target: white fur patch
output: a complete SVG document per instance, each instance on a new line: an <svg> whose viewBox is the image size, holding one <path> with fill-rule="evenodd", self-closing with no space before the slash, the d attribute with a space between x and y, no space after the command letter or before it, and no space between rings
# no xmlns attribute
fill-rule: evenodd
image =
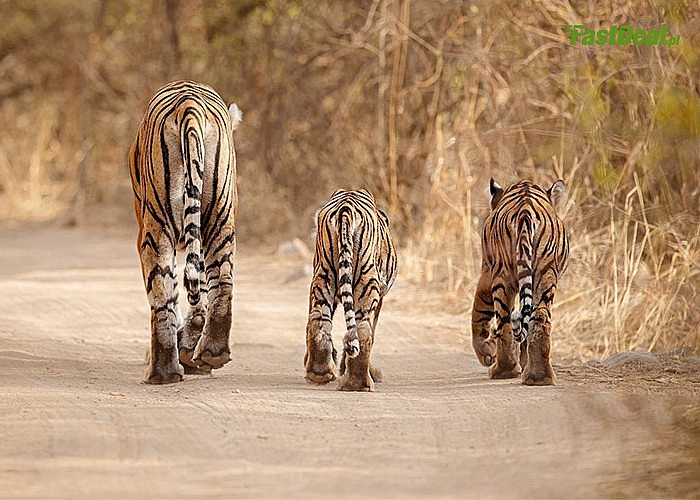
<svg viewBox="0 0 700 500"><path fill-rule="evenodd" d="M235 103L231 103L229 107L229 113L231 117L232 123L232 130L236 130L239 126L242 121L243 114L239 107Z"/></svg>
<svg viewBox="0 0 700 500"><path fill-rule="evenodd" d="M353 339L349 344L346 351L348 357L352 358L356 357L359 353L360 351L360 347L359 340L357 339Z"/></svg>

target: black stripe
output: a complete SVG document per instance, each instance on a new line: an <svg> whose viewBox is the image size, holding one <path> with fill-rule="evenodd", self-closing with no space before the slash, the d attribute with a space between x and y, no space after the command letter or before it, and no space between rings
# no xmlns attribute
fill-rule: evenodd
<svg viewBox="0 0 700 500"><path fill-rule="evenodd" d="M184 230L183 233L189 235L194 239L199 239L200 235L200 230L199 225L193 222L187 225Z"/></svg>
<svg viewBox="0 0 700 500"><path fill-rule="evenodd" d="M502 300L498 297L494 297L494 301L496 305L497 303L504 311L508 311L509 309L503 300Z"/></svg>
<svg viewBox="0 0 700 500"><path fill-rule="evenodd" d="M146 287L147 293L151 293L153 286L153 282L158 275L162 278L168 276L173 279L175 279L175 276L169 265L164 268L156 264L150 272L146 282Z"/></svg>

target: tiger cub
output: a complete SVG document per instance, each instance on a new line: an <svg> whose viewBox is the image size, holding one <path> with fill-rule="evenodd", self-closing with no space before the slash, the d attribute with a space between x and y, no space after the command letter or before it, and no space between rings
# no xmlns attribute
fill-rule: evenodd
<svg viewBox="0 0 700 500"><path fill-rule="evenodd" d="M136 216L139 228L137 243L144 282L151 310L151 344L145 381L154 385L181 381L184 373L208 373L214 368L220 368L230 360L229 338L232 316L233 262L235 247L234 222L237 204L236 169L233 134L241 120L241 112L234 103L228 109L219 95L209 86L189 81L177 81L164 86L153 96L130 149L129 160ZM176 250L185 248L184 282L190 306L188 315L183 324L178 302L178 278L176 266Z"/></svg>
<svg viewBox="0 0 700 500"><path fill-rule="evenodd" d="M384 297L393 284L396 274L396 254L389 230L389 220L385 213L376 207L373 196L366 190L353 191L337 190L317 214L316 248L313 263L314 271L310 289L309 312L306 334L306 352L304 360L307 381L322 384L336 379L337 352L331 336L332 320L337 306L341 303L345 316L346 330L339 370L340 378L337 389L347 391L374 391L374 381L381 382L381 373L369 362L375 330Z"/></svg>
<svg viewBox="0 0 700 500"><path fill-rule="evenodd" d="M559 179L547 191L529 181L521 181L505 189L490 179L491 211L485 222L482 237L482 268L475 295L472 312L472 344L480 362L489 368L490 378L514 378L522 374L522 382L527 385L554 385L557 379L550 363L551 308L559 279L567 267L569 247L564 224L555 211L562 206L565 193L565 183ZM491 338L489 325L495 314L496 327ZM519 310L515 308L515 296L519 297Z"/></svg>

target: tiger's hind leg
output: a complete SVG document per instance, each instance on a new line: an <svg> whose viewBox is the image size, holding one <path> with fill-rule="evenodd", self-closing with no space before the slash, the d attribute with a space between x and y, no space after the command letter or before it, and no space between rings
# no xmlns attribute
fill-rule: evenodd
<svg viewBox="0 0 700 500"><path fill-rule="evenodd" d="M145 220L139 235L139 250L144 280L151 311L151 341L148 366L144 382L151 384L162 384L178 382L182 380L184 372L178 361L177 344L177 331L180 319L177 301L177 277L175 269L175 250L169 238L163 232L158 223Z"/></svg>
<svg viewBox="0 0 700 500"><path fill-rule="evenodd" d="M383 382L383 374L380 368L370 362L369 368L369 372L372 379L375 383L379 383ZM382 307L383 301L383 297L381 297L377 306L376 310L374 314L374 319L372 327L373 332L375 332L378 319Z"/></svg>
<svg viewBox="0 0 700 500"><path fill-rule="evenodd" d="M521 368L519 362L519 358L520 350L519 343L515 342L511 324L511 311L515 290L506 286L499 277L493 281L492 288L492 294L497 324L494 336L496 343L496 357L495 362L489 369L489 377L495 379L505 379L518 377L521 373Z"/></svg>
<svg viewBox="0 0 700 500"><path fill-rule="evenodd" d="M377 366L370 362L369 369L370 376L373 382L378 383L383 382L383 373L381 369ZM341 362L339 366L339 372L340 376L344 375L346 366L345 359L345 352L343 351L341 355Z"/></svg>
<svg viewBox="0 0 700 500"><path fill-rule="evenodd" d="M494 316L494 307L492 295L490 270L486 269L482 269L482 273L478 282L473 305L471 318L472 332L472 345L479 361L483 365L489 367L495 362L496 346L494 340L490 338L490 331L489 326L491 321Z"/></svg>
<svg viewBox="0 0 700 500"><path fill-rule="evenodd" d="M359 352L356 356L351 358L343 353L342 366L342 375L338 384L338 390L343 391L357 391L370 392L374 391L374 381L371 375L371 368L370 357L373 344L374 334L371 327L371 321L365 319L357 322L357 335L360 347Z"/></svg>
<svg viewBox="0 0 700 500"><path fill-rule="evenodd" d="M522 375L522 382L526 385L556 385L556 376L550 362L551 338L550 340L551 326L549 315L549 311L544 307L538 307L535 311L531 320L529 336L531 340L528 346L528 361Z"/></svg>
<svg viewBox="0 0 700 500"><path fill-rule="evenodd" d="M324 384L336 379L336 365L337 353L332 340L332 318L335 311L335 288L321 276L314 276L311 285L309 315L306 330L306 351L304 359L304 363L306 374L305 379L310 383Z"/></svg>
<svg viewBox="0 0 700 500"><path fill-rule="evenodd" d="M375 383L379 383L383 382L383 373L379 367L370 362L369 369L370 376ZM373 331L376 331L376 327L380 311L382 306L383 298L380 300L375 312L374 317L372 328ZM345 359L345 351L344 349L341 356L340 371L340 376L344 375L346 366Z"/></svg>
<svg viewBox="0 0 700 500"><path fill-rule="evenodd" d="M556 385L556 376L550 362L551 340L551 308L556 290L556 276L553 270L549 269L543 275L539 282L537 290L539 297L535 297L537 306L530 322L527 351L528 361L522 375L522 382L526 385Z"/></svg>
<svg viewBox="0 0 700 500"><path fill-rule="evenodd" d="M222 367L231 360L229 338L232 320L233 278L233 262L235 250L235 239L233 228L228 228L224 226L214 240L204 247L212 250L205 253L205 271L207 278L207 306L203 329L195 348L192 360L201 370L217 369ZM200 323L196 318L196 307L195 313L192 317L193 322ZM192 333L197 333L195 328Z"/></svg>
<svg viewBox="0 0 700 500"><path fill-rule="evenodd" d="M353 357L348 356L344 351L341 363L341 377L338 384L338 390L345 391L359 391L370 392L374 391L374 382L373 373L381 378L381 374L370 362L371 353L373 346L375 330L381 306L382 299L378 289L372 287L370 292L362 298L355 299L355 304L360 307L356 312L357 326L357 338L359 342L359 353Z"/></svg>

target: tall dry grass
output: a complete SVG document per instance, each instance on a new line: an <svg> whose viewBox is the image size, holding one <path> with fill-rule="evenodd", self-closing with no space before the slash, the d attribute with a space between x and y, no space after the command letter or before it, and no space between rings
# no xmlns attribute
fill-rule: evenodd
<svg viewBox="0 0 700 500"><path fill-rule="evenodd" d="M700 311L698 307L698 292L700 285L700 219L690 214L677 214L678 218L696 220L691 233L681 232L672 219L661 225L651 223L646 216L646 203L636 175L635 185L625 193L623 206L611 199L595 206L595 210L606 210L607 222L593 232L588 228L592 213L576 204L577 197L586 196L576 184L569 184L569 200L563 215L571 241L570 264L560 284L553 312L554 335L553 346L557 356L580 359L603 358L617 352L639 349L666 351L681 346L697 350L700 345ZM420 239L414 239L403 248L401 258L403 276L418 282L440 283L450 300L450 307L457 311L469 311L480 271L480 238L481 224L489 209L480 202L474 210L473 199L486 200L485 183L478 187L466 169L447 178L439 170L434 175L441 176L430 195L437 208L426 219L427 230Z"/></svg>
<svg viewBox="0 0 700 500"><path fill-rule="evenodd" d="M559 289L554 311L554 351L557 355L584 359L632 349L666 350L680 345L700 350L698 292L700 285L700 179L699 172L700 100L695 82L698 77L698 6L677 2L597 2L577 11L570 2L541 2L532 4L540 12L526 12L505 1L494 7L504 9L511 23L482 23L477 28L488 41L486 51L471 67L477 70L464 80L464 99L459 114L436 117L433 149L427 161L430 185L424 201L427 209L421 230L404 250L405 273L417 280L443 283L457 308L468 311L479 271L479 236L482 222L488 212L487 179L492 175L503 184L526 176L548 186L557 177L567 181L569 202L564 214L571 238L571 263ZM678 50L619 47L601 49L565 46L558 28L560 24L582 24L596 28L627 23L648 29L666 23L685 40ZM520 56L505 67L500 54L518 47ZM546 66L534 64L538 58L546 60Z"/></svg>
<svg viewBox="0 0 700 500"><path fill-rule="evenodd" d="M700 232L697 225L693 233L683 234L668 221L662 226L649 222L643 192L635 174L635 185L625 192L624 205L607 202L608 218L607 225L594 232L587 231L583 222L569 222L574 232L572 243L572 263L555 309L555 319L559 333L555 345L560 344L562 352L572 353L581 358L602 357L625 350L643 349L664 351L680 345L697 349L700 344L700 331L697 326L700 317L697 307L697 291L700 284ZM570 214L585 218L587 214L579 209ZM654 244L659 238L669 243L662 246Z"/></svg>

